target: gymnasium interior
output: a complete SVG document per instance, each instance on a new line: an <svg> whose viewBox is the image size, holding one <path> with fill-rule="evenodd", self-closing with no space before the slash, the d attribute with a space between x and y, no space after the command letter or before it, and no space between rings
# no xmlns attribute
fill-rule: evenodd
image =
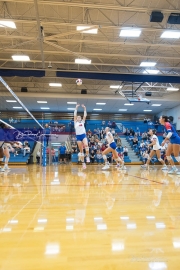
<svg viewBox="0 0 180 270"><path fill-rule="evenodd" d="M160 122L161 116L166 116L179 137L180 134L180 0L91 0L0 0L0 147L4 151L0 173L0 270L47 270L51 269L74 270L180 270L180 173L169 174L170 166L167 151L169 142L164 146L167 131ZM79 104L77 115L83 117L85 105L87 113L85 124L90 162L86 162L86 170L82 167L74 124L74 113ZM108 170L103 169L105 164L103 152L109 147L105 131L107 127L112 134L118 156L125 163L125 170L119 169L114 156L111 152L107 154ZM169 170L163 171L157 155L150 159L150 142L149 132L153 129L161 146L161 157ZM178 171L180 167L175 155L172 151L172 158ZM142 168L149 158L151 163L147 170ZM5 152L7 146L9 156Z"/></svg>

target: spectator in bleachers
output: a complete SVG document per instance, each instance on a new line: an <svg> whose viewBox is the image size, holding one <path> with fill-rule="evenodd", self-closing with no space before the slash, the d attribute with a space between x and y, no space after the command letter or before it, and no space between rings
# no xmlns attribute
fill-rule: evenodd
<svg viewBox="0 0 180 270"><path fill-rule="evenodd" d="M140 136L140 130L138 126L136 129L136 132L137 136Z"/></svg>
<svg viewBox="0 0 180 270"><path fill-rule="evenodd" d="M76 142L72 142L71 148L72 146L72 151L73 153L77 153L77 143Z"/></svg>
<svg viewBox="0 0 180 270"><path fill-rule="evenodd" d="M103 163L103 159L102 152L99 150L97 150L96 157L98 165L99 163Z"/></svg>
<svg viewBox="0 0 180 270"><path fill-rule="evenodd" d="M146 116L144 119L144 123L147 123L148 122Z"/></svg>
<svg viewBox="0 0 180 270"><path fill-rule="evenodd" d="M112 163L112 153L111 152L106 155L107 157L107 159L108 163Z"/></svg>
<svg viewBox="0 0 180 270"><path fill-rule="evenodd" d="M102 128L100 131L100 139L103 139L105 135L105 131L103 127Z"/></svg>
<svg viewBox="0 0 180 270"><path fill-rule="evenodd" d="M94 150L91 150L90 157L91 164L92 163L94 163L95 159L95 154Z"/></svg>
<svg viewBox="0 0 180 270"><path fill-rule="evenodd" d="M89 129L87 133L87 137L90 139L92 137L92 133L90 129Z"/></svg>
<svg viewBox="0 0 180 270"><path fill-rule="evenodd" d="M116 124L113 120L112 124L112 128L114 128L115 130L116 126Z"/></svg>
<svg viewBox="0 0 180 270"><path fill-rule="evenodd" d="M124 135L129 136L130 134L130 132L128 128L126 128Z"/></svg>
<svg viewBox="0 0 180 270"><path fill-rule="evenodd" d="M142 155L143 161L143 162L145 165L149 157L148 151L146 151L148 150L144 151Z"/></svg>
<svg viewBox="0 0 180 270"><path fill-rule="evenodd" d="M30 148L28 144L24 145L24 146L22 150L23 150L23 156L24 156L29 153L30 153Z"/></svg>
<svg viewBox="0 0 180 270"><path fill-rule="evenodd" d="M124 145L123 152L124 156L128 156L128 148L125 146Z"/></svg>
<svg viewBox="0 0 180 270"><path fill-rule="evenodd" d="M64 162L65 164L66 162L66 149L67 151L65 144L64 143L59 147L59 151L60 163Z"/></svg>
<svg viewBox="0 0 180 270"><path fill-rule="evenodd" d="M119 138L118 134L116 133L115 132L114 139L117 144L117 141Z"/></svg>
<svg viewBox="0 0 180 270"><path fill-rule="evenodd" d="M105 144L102 144L101 150L102 152L107 148Z"/></svg>
<svg viewBox="0 0 180 270"><path fill-rule="evenodd" d="M122 161L124 160L124 156L123 152L118 152L118 156L120 157Z"/></svg>
<svg viewBox="0 0 180 270"><path fill-rule="evenodd" d="M101 129L97 128L97 133L96 133L98 137L99 139L100 137L100 130Z"/></svg>
<svg viewBox="0 0 180 270"><path fill-rule="evenodd" d="M112 126L112 124L110 120L108 123L108 127L111 128Z"/></svg>
<svg viewBox="0 0 180 270"><path fill-rule="evenodd" d="M11 116L9 119L9 123L13 123L13 118Z"/></svg>
<svg viewBox="0 0 180 270"><path fill-rule="evenodd" d="M131 141L135 138L134 137L131 132L130 135L128 138L129 141Z"/></svg>
<svg viewBox="0 0 180 270"><path fill-rule="evenodd" d="M116 147L122 147L122 143L120 138L118 138L117 141L116 145L118 146Z"/></svg>
<svg viewBox="0 0 180 270"><path fill-rule="evenodd" d="M103 127L104 125L105 127L106 123L103 119L102 124Z"/></svg>
<svg viewBox="0 0 180 270"><path fill-rule="evenodd" d="M130 135L131 133L134 137L135 132L132 128L131 126L130 131Z"/></svg>
<svg viewBox="0 0 180 270"><path fill-rule="evenodd" d="M142 138L143 140L147 140L148 136L149 135L145 132L143 133L142 134Z"/></svg>
<svg viewBox="0 0 180 270"><path fill-rule="evenodd" d="M138 145L138 139L135 137L132 142L133 148L136 148Z"/></svg>

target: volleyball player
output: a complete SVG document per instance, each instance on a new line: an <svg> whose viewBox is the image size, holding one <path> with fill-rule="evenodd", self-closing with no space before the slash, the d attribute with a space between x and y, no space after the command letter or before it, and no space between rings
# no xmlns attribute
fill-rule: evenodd
<svg viewBox="0 0 180 270"><path fill-rule="evenodd" d="M102 154L103 156L104 162L105 160L105 166L101 169L105 170L110 168L109 164L107 160L107 156L106 155L111 152L112 152L114 159L118 165L120 162L121 166L120 169L124 169L125 171L126 167L124 165L124 160L123 162L119 156L118 157L118 152L116 150L116 144L114 140L114 138L110 131L110 129L111 128L107 127L105 129L106 137L107 142L108 140L108 148L105 149Z"/></svg>
<svg viewBox="0 0 180 270"><path fill-rule="evenodd" d="M156 135L156 130L154 129L150 129L148 133L151 137L151 144L148 145L148 147L151 147L152 145L153 148L150 153L149 156L148 160L147 160L146 164L140 166L145 169L147 169L149 166L150 162L153 157L154 156L156 155L158 159L159 162L163 165L162 170L168 170L168 168L165 163L161 157L161 146L160 146L158 137Z"/></svg>
<svg viewBox="0 0 180 270"><path fill-rule="evenodd" d="M173 152L175 158L180 165L179 149L180 143L180 138L177 133L175 129L169 121L168 117L163 115L163 116L160 117L159 121L161 125L164 125L167 135L161 145L164 146L166 142L166 141L170 141L170 143L168 145L166 152L167 159L170 164L171 164L172 168L168 173L171 174L180 174L180 173L175 165L173 160L171 156Z"/></svg>
<svg viewBox="0 0 180 270"><path fill-rule="evenodd" d="M81 116L77 116L77 110L80 105L78 104L77 103L74 113L74 125L76 134L77 142L79 149L80 153L79 154L79 159L82 161L83 169L86 169L86 165L84 161L83 145L84 145L86 153L86 160L89 164L90 160L89 158L89 154L88 139L87 141L85 126L84 126L87 115L86 108L84 105L81 105L84 110L84 115L82 120Z"/></svg>

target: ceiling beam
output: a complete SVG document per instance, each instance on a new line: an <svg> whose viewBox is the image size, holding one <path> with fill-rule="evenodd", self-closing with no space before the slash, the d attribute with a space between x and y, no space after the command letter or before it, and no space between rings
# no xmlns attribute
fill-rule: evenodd
<svg viewBox="0 0 180 270"><path fill-rule="evenodd" d="M57 1L49 0L43 1L45 0L39 0L38 3L40 5L50 5L59 6L72 7L76 7L92 9L112 10L119 11L134 12L147 13L157 9L157 7L155 6L150 8L150 7L127 6L115 5L105 4L91 3L77 2ZM27 1L21 0L6 0L6 2L21 3L25 4L25 5L29 4L33 4L33 0L25 0ZM180 10L178 9L163 9L162 7L161 11L162 13L167 14L180 12Z"/></svg>

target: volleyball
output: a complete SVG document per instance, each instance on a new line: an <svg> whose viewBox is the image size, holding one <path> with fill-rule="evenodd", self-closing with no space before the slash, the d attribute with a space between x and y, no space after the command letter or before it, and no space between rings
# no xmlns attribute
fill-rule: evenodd
<svg viewBox="0 0 180 270"><path fill-rule="evenodd" d="M76 83L78 86L82 85L82 80L80 79L78 79L77 78Z"/></svg>

